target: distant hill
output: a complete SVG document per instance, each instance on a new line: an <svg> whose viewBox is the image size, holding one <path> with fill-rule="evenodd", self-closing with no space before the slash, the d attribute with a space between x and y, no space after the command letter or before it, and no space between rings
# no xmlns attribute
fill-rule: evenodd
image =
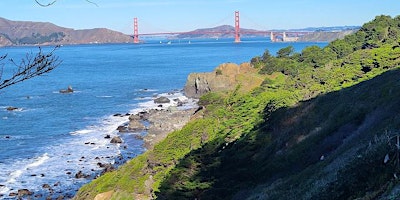
<svg viewBox="0 0 400 200"><path fill-rule="evenodd" d="M306 32L315 32L315 34L308 35L299 38L299 41L322 41L327 42L332 41L336 39L342 39L346 35L353 33L359 29L359 26L335 26L333 27L311 27L300 29L287 29L271 30L274 31L281 32L285 31ZM182 39L187 38L234 38L235 27L228 25L223 25L212 28L208 28L198 29L182 34L177 35L176 38ZM252 29L248 29L240 28L241 37L269 37L269 34L265 34L265 31Z"/></svg>
<svg viewBox="0 0 400 200"><path fill-rule="evenodd" d="M15 21L8 20L0 17L0 46L25 45L42 45L65 44L79 44L102 43L124 43L133 42L133 39L129 35L103 28L76 30L62 27L46 22Z"/></svg>
<svg viewBox="0 0 400 200"><path fill-rule="evenodd" d="M316 32L299 37L300 38L296 41L309 42L330 42L337 39L342 39L347 35L349 35L356 32L358 30L345 30L343 31L330 32L320 31Z"/></svg>
<svg viewBox="0 0 400 200"><path fill-rule="evenodd" d="M219 26L211 28L206 28L198 29L182 34L177 35L176 37L181 39L186 38L230 38L234 37L235 27L228 25L221 25L223 26ZM252 29L246 29L242 28L241 27L240 32L246 33L245 32L250 33L252 34L242 34L243 37L253 37L265 35L266 37L266 34L260 34L263 32L258 30Z"/></svg>

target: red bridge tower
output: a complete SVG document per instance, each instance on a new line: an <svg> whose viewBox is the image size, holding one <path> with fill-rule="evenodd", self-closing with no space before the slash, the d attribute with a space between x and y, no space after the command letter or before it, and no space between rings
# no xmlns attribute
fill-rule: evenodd
<svg viewBox="0 0 400 200"><path fill-rule="evenodd" d="M134 36L133 34L134 43L137 44L139 43L139 39L138 26L138 21L136 17L134 19Z"/></svg>
<svg viewBox="0 0 400 200"><path fill-rule="evenodd" d="M239 43L240 41L240 22L239 11L235 11L235 43Z"/></svg>

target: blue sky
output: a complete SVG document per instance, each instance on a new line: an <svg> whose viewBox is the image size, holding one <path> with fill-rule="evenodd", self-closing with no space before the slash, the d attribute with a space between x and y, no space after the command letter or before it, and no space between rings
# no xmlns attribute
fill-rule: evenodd
<svg viewBox="0 0 400 200"><path fill-rule="evenodd" d="M139 18L139 33L145 33L179 31L188 31L199 28L211 27L224 24L234 25L234 11L240 11L241 23L241 28L253 28L263 30L276 29L299 28L318 26L361 25L366 22L381 14L396 16L400 14L400 0L283 0L161 0L93 0L98 6L91 4L84 0L59 0L50 7L39 7L34 0L0 0L0 16L12 20L50 22L60 26L77 29L98 28L107 28L129 34L132 33L134 16ZM37 0L44 4L48 3L54 0Z"/></svg>

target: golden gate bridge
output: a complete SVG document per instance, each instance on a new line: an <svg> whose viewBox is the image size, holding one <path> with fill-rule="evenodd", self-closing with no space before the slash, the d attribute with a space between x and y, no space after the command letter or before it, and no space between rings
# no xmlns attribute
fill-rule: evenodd
<svg viewBox="0 0 400 200"><path fill-rule="evenodd" d="M133 42L136 44L140 43L139 36L145 36L168 35L178 35L182 34L189 35L205 35L210 34L208 35L217 34L233 34L235 43L241 43L241 35L269 35L271 42L282 41L296 41L300 36L312 33L314 32L309 31L274 31L270 30L264 31L251 31L247 30L245 31L240 28L240 16L239 11L235 11L235 24L233 32L228 30L222 31L206 31L202 30L183 32L169 32L147 33L139 33L138 22L138 18L136 17L134 18L133 29Z"/></svg>

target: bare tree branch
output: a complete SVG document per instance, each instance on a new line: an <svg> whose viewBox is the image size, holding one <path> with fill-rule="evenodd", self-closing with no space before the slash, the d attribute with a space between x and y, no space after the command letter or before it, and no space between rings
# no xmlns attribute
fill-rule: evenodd
<svg viewBox="0 0 400 200"><path fill-rule="evenodd" d="M58 56L54 56L54 51L58 49L61 46L56 46L53 50L48 53L43 53L41 48L39 46L39 52L36 54L31 53L26 55L26 58L22 59L18 65L13 59L8 60L12 63L17 67L17 70L12 74L10 78L3 78L3 68L0 72L0 90L4 88L26 80L49 72L61 64L61 61L59 61ZM7 55L0 57L0 61L5 59Z"/></svg>
<svg viewBox="0 0 400 200"><path fill-rule="evenodd" d="M54 4L57 0L55 0L52 2L47 4L43 4L41 3L37 0L35 0L37 4L43 7L47 7Z"/></svg>
<svg viewBox="0 0 400 200"><path fill-rule="evenodd" d="M53 0L53 1L47 4L44 4L40 2L37 0L34 1L39 5L43 7L47 7L53 5L56 1L57 3L57 0ZM93 4L98 7L98 5L94 2L90 0L86 0L87 2Z"/></svg>
<svg viewBox="0 0 400 200"><path fill-rule="evenodd" d="M99 7L97 3L96 5L96 3L89 0L86 0L87 2L93 4L98 7Z"/></svg>

